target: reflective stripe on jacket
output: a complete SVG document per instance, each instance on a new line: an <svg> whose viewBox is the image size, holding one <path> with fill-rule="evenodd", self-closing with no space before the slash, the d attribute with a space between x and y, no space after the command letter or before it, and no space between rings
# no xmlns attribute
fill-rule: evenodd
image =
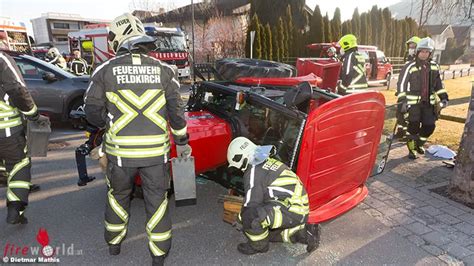
<svg viewBox="0 0 474 266"><path fill-rule="evenodd" d="M175 78L174 70L168 65L158 60L143 54L136 54L127 53L117 56L99 66L92 75L90 84L85 96L85 107L87 119L90 123L98 127L106 127L105 142L105 151L109 158L120 166L131 167L140 167L161 164L167 161L170 148L170 139L168 133L168 125L175 143L181 145L187 144L188 139L184 114L184 106L179 91L179 83Z"/></svg>

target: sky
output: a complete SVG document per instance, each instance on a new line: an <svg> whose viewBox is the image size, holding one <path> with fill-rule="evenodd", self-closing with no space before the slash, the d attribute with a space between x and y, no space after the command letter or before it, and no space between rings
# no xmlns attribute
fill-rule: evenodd
<svg viewBox="0 0 474 266"><path fill-rule="evenodd" d="M9 17L13 19L25 22L29 32L32 36L32 31L30 19L40 17L42 13L52 12L56 12L78 14L86 18L112 19L125 12L133 10L133 2L136 6L146 2L150 2L156 5L161 5L167 9L179 7L185 5L190 4L192 0L116 0L112 1L96 0L82 0L80 1L72 0L0 0L0 17ZM386 0L382 1L368 0L361 1L347 0L334 0L330 1L306 0L307 5L313 10L318 3L323 14L328 13L331 18L336 7L340 7L342 20L348 19L352 17L353 10L358 7L360 13L369 10L373 5L377 5L383 8L395 4L401 0ZM200 0L196 0L193 2L201 2Z"/></svg>

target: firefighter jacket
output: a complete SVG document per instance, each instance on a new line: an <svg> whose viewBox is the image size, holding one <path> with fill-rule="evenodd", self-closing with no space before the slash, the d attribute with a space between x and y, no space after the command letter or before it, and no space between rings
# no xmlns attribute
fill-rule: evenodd
<svg viewBox="0 0 474 266"><path fill-rule="evenodd" d="M25 82L14 60L8 55L0 51L0 139L2 138L9 137L23 131L23 119L22 114L34 120L38 115L37 107L26 87Z"/></svg>
<svg viewBox="0 0 474 266"><path fill-rule="evenodd" d="M291 169L281 162L275 159L270 158L258 165L249 165L243 176L245 193L245 200L244 207L258 207L270 202L277 202L286 207L291 212L302 215L307 215L309 212L308 196L299 178Z"/></svg>
<svg viewBox="0 0 474 266"><path fill-rule="evenodd" d="M433 61L426 62L427 72L427 77L423 76L423 64L418 60L407 62L400 72L397 87L398 103L405 103L408 105L415 105L422 102L423 84L423 80L426 79L427 93L425 101L433 106L439 99L448 101L448 95L444 87L440 77L440 69L437 63Z"/></svg>
<svg viewBox="0 0 474 266"><path fill-rule="evenodd" d="M176 145L185 145L188 141L186 122L184 116L184 108L179 91L179 83L176 79L174 72L170 66L144 54L127 52L107 61L98 67L91 76L91 81L85 95L85 111L88 122L100 128L105 126L106 130L103 147L108 159L120 166L127 167L143 167L166 163L170 147L170 141L168 133L168 122Z"/></svg>
<svg viewBox="0 0 474 266"><path fill-rule="evenodd" d="M352 49L343 55L342 60L342 67L340 72L341 88L348 93L356 92L359 90L364 90L368 88L367 77L366 79L364 64L365 66L365 60L363 56L358 53L356 49Z"/></svg>
<svg viewBox="0 0 474 266"><path fill-rule="evenodd" d="M70 66L70 72L71 72L78 76L87 74L87 70L88 66L87 61L82 58L75 58L71 61Z"/></svg>

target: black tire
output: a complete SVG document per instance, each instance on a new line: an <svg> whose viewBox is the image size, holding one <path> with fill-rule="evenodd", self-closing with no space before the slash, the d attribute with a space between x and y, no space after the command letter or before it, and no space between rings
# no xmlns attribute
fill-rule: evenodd
<svg viewBox="0 0 474 266"><path fill-rule="evenodd" d="M292 77L296 76L296 68L290 65L282 63L271 61L255 59L249 59L245 58L239 59L224 59L216 61L216 69L221 76L226 80L232 81L237 79L241 77Z"/></svg>

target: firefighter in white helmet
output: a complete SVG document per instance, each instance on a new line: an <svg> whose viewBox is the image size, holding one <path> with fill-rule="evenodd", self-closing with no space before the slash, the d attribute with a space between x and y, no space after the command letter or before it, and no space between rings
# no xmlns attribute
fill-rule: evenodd
<svg viewBox="0 0 474 266"><path fill-rule="evenodd" d="M183 106L179 91L180 85L172 68L168 65L147 55L150 50L155 48L153 37L145 35L143 24L133 15L126 13L114 19L111 23L108 38L110 47L116 52L116 56L100 65L91 76L90 84L85 96L85 110L88 122L97 127L106 129L103 144L103 148L108 160L106 175L109 190L105 216L105 237L111 255L119 255L121 244L127 233L127 226L130 215L130 195L132 190L134 177L138 172L142 178L147 219L146 230L149 239L148 244L154 265L162 265L171 247L171 221L168 211L167 189L169 185L168 170L168 163L170 147L170 137L168 133L168 125L175 144L178 156L187 158L191 155Z"/></svg>
<svg viewBox="0 0 474 266"><path fill-rule="evenodd" d="M428 37L420 40L417 45L416 50L416 56L415 60L407 62L400 72L399 79L397 86L398 96L398 108L400 113L404 114L408 113L408 124L407 128L408 132L408 138L407 145L410 159L416 159L418 154L425 154L423 146L429 137L435 130L435 123L438 117L439 111L447 106L448 102L448 95L440 77L440 69L437 63L431 60L431 56L434 50L434 41Z"/></svg>
<svg viewBox="0 0 474 266"><path fill-rule="evenodd" d="M327 51L327 54L328 56L332 61L339 62L339 59L337 55L337 51L335 47L331 46Z"/></svg>
<svg viewBox="0 0 474 266"><path fill-rule="evenodd" d="M249 240L237 246L238 251L247 255L267 252L269 248L269 242L275 242L302 243L307 245L307 251L311 252L319 246L320 228L319 224L307 224L309 209L308 196L298 176L285 164L271 157L274 152L274 146L258 146L245 137L237 137L229 144L227 155L229 166L243 171L243 177L245 193L245 201L238 219L242 222L244 234Z"/></svg>
<svg viewBox="0 0 474 266"><path fill-rule="evenodd" d="M59 51L56 47L53 47L49 49L45 57L46 61L61 68L65 70L67 69L67 63L63 56L61 55Z"/></svg>

